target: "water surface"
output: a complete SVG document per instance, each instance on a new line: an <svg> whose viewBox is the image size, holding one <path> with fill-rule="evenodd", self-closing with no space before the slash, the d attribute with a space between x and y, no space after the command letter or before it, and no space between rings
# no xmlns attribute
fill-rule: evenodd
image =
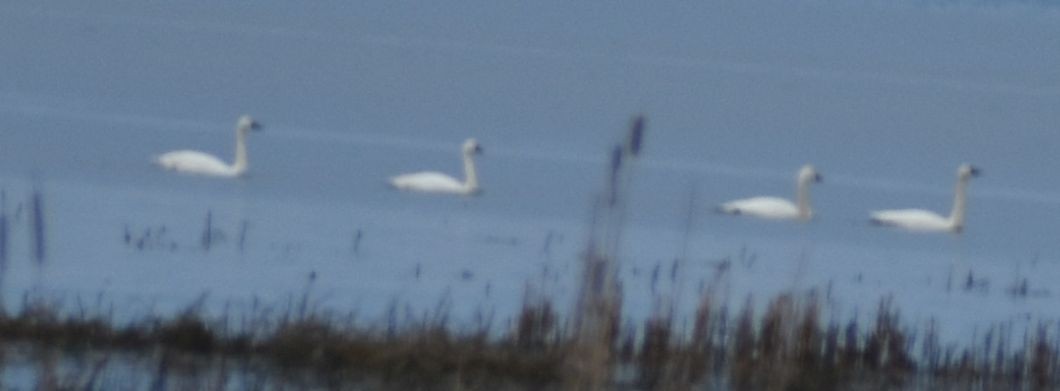
<svg viewBox="0 0 1060 391"><path fill-rule="evenodd" d="M905 2L734 2L602 6L565 4L401 4L370 2L154 4L9 1L0 7L0 186L12 224L11 251L2 286L9 302L30 291L70 302L106 297L129 315L177 310L205 295L214 308L237 308L257 301L279 305L310 290L318 306L377 319L395 302L426 312L445 302L467 324L482 310L504 320L516 310L528 285L567 303L573 294L593 197L604 185L606 155L636 113L648 116L645 156L635 164L631 217L623 249L622 274L630 318L644 317L666 295L689 307L703 289L714 289L735 306L790 290L818 290L838 319L869 316L882 297L892 296L905 317L918 325L934 319L961 341L993 323L1031 324L1057 318L1057 294L1049 283L1060 275L1060 177L1055 176L1060 75L1053 37L1060 36L1060 11L1047 4ZM956 167L963 161L983 166L986 176L972 182L967 231L962 235L915 235L870 227L864 222L871 208L922 207L948 213ZM811 224L767 223L711 214L713 205L739 196L792 194L794 171L804 162L816 163L826 182L813 190L819 217ZM190 147L229 157L235 119L251 113L268 127L250 139L251 174L239 181L166 174L148 163L153 154ZM479 164L485 195L469 200L398 193L384 186L387 176L426 168L459 173L458 145L472 135L487 148ZM27 201L36 188L46 203L47 257L43 266L31 262ZM208 214L217 237L208 251L201 244ZM1007 289L1026 282L1029 295L1008 294ZM976 281L972 290L960 288L969 271Z"/></svg>

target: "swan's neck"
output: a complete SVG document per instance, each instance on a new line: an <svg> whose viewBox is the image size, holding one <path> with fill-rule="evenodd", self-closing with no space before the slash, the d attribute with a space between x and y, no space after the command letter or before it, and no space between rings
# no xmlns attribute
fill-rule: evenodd
<svg viewBox="0 0 1060 391"><path fill-rule="evenodd" d="M465 176L465 181L464 185L465 191L469 194L473 194L479 190L479 186L476 168L474 162L472 153L465 153L463 157Z"/></svg>
<svg viewBox="0 0 1060 391"><path fill-rule="evenodd" d="M237 129L236 134L235 155L235 159L231 168L236 175L240 175L246 171L248 167L248 161L245 140L247 131L243 129Z"/></svg>
<svg viewBox="0 0 1060 391"><path fill-rule="evenodd" d="M813 212L811 206L809 186L809 180L799 180L797 183L796 196L798 215L801 220L809 220L812 216Z"/></svg>
<svg viewBox="0 0 1060 391"><path fill-rule="evenodd" d="M965 221L966 199L966 189L968 181L967 178L959 178L956 184L955 191L955 196L952 210L949 219L951 230L956 231L960 231L963 227Z"/></svg>

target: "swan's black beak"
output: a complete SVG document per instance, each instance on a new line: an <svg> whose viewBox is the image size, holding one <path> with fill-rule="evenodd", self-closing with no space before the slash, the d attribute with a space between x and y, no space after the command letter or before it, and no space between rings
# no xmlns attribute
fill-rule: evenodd
<svg viewBox="0 0 1060 391"><path fill-rule="evenodd" d="M982 170L977 167L972 166L970 170L970 175L973 177L978 177L982 175Z"/></svg>
<svg viewBox="0 0 1060 391"><path fill-rule="evenodd" d="M819 174L815 174L813 180L815 183L819 183L823 182L823 176Z"/></svg>
<svg viewBox="0 0 1060 391"><path fill-rule="evenodd" d="M483 154L484 150L480 145L475 145L473 152L476 154Z"/></svg>
<svg viewBox="0 0 1060 391"><path fill-rule="evenodd" d="M250 129L253 131L261 131L263 127L261 124L256 121L255 121L251 123Z"/></svg>

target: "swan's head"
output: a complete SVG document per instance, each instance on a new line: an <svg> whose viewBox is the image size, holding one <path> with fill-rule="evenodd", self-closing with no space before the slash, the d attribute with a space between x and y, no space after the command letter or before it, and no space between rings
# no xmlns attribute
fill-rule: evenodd
<svg viewBox="0 0 1060 391"><path fill-rule="evenodd" d="M238 119L237 127L240 131L244 132L253 131L257 131L261 129L261 125L251 117L248 115L243 115Z"/></svg>
<svg viewBox="0 0 1060 391"><path fill-rule="evenodd" d="M799 171L797 179L799 183L817 183L822 182L823 178L816 170L813 165L805 164Z"/></svg>
<svg viewBox="0 0 1060 391"><path fill-rule="evenodd" d="M970 164L965 163L960 166L958 170L958 177L962 180L966 180L973 177L977 177L981 175L981 170L977 167Z"/></svg>
<svg viewBox="0 0 1060 391"><path fill-rule="evenodd" d="M481 154L484 151L475 138L470 138L465 141L462 148L464 154L467 155Z"/></svg>

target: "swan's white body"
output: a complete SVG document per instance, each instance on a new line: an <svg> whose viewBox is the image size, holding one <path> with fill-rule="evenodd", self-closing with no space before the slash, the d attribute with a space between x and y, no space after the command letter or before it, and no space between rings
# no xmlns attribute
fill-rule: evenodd
<svg viewBox="0 0 1060 391"><path fill-rule="evenodd" d="M809 188L811 183L820 182L821 178L812 165L807 164L800 169L796 178L796 202L776 197L754 197L726 202L718 207L718 211L729 214L738 215L745 215L759 218L779 220L788 220L809 221L813 215L810 199Z"/></svg>
<svg viewBox="0 0 1060 391"><path fill-rule="evenodd" d="M415 192L465 195L477 195L481 190L479 185L473 156L482 152L482 148L475 139L467 139L463 145L462 152L465 176L465 180L462 181L443 173L437 172L420 172L400 175L390 178L390 184L400 190Z"/></svg>
<svg viewBox="0 0 1060 391"><path fill-rule="evenodd" d="M725 213L737 215L744 215L761 218L783 220L800 218L798 208L794 203L789 200L777 197L755 197L731 201L721 205L720 210Z"/></svg>
<svg viewBox="0 0 1060 391"><path fill-rule="evenodd" d="M247 155L245 143L246 134L250 131L260 129L260 125L248 116L242 116L237 123L236 132L235 159L233 164L228 164L214 156L203 152L191 150L181 150L169 152L155 157L154 161L163 168L182 173L222 177L237 177L243 175L248 167Z"/></svg>
<svg viewBox="0 0 1060 391"><path fill-rule="evenodd" d="M945 217L930 211L919 209L884 210L871 212L870 220L874 225L889 226L916 232L941 232L960 233L963 229L965 218L967 184L971 178L980 175L980 170L968 164L962 164L958 169L953 208L949 216Z"/></svg>
<svg viewBox="0 0 1060 391"><path fill-rule="evenodd" d="M888 210L876 211L871 213L871 220L874 224L881 225L892 226L912 231L935 232L951 231L955 226L949 218L943 217L934 212L920 209L902 209L898 210Z"/></svg>

